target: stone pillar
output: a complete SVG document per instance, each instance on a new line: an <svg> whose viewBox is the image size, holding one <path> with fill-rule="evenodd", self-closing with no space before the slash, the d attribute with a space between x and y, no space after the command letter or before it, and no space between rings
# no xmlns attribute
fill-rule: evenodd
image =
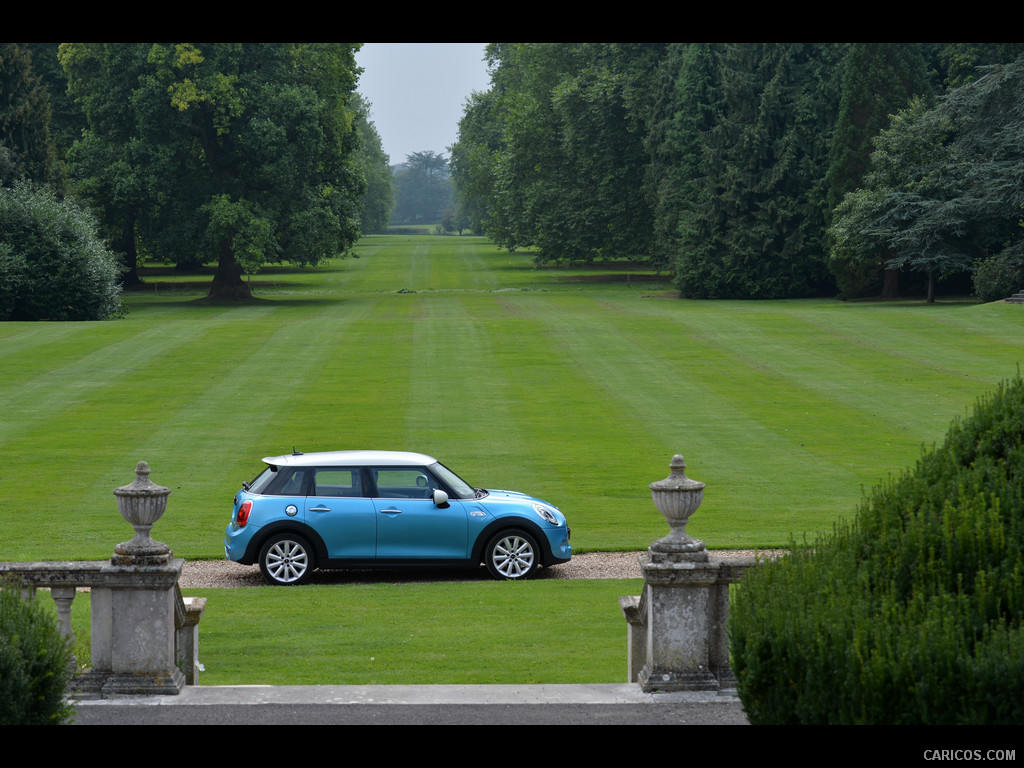
<svg viewBox="0 0 1024 768"><path fill-rule="evenodd" d="M704 543L686 534L685 526L702 501L705 484L686 477L684 456L675 455L670 463L671 475L664 480L650 484L653 502L669 523L670 534L650 544L647 561L642 567L645 582L640 598L620 598L620 606L630 626L630 679L638 681L645 691L715 690L732 681L726 630L728 615L728 584L738 581L744 569L754 564L754 558L727 560L707 552ZM642 666L637 645L642 637L644 645Z"/></svg>
<svg viewBox="0 0 1024 768"><path fill-rule="evenodd" d="M117 545L109 565L100 569L100 584L92 588L91 648L92 671L83 678L83 686L104 694L178 694L185 684L185 677L175 664L175 589L185 561L173 557L168 546L151 538L149 531L165 510L169 489L150 482L148 463L138 462L135 482L115 490L119 512L135 529L135 538Z"/></svg>
<svg viewBox="0 0 1024 768"><path fill-rule="evenodd" d="M187 685L198 685L198 674L201 668L198 657L198 625L206 606L206 598L184 598L180 601L174 601L179 612L177 619L177 651L176 666L183 671Z"/></svg>

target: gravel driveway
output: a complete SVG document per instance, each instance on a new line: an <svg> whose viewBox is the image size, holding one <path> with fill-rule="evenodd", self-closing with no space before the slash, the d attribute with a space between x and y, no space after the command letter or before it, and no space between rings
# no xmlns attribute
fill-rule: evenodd
<svg viewBox="0 0 1024 768"><path fill-rule="evenodd" d="M641 561L648 554L644 552L599 552L574 555L569 563L539 570L534 579L565 579L642 578ZM310 583L319 584L348 583L405 583L439 581L485 581L490 579L486 569L482 567L475 570L426 568L420 569L380 569L329 571L315 571ZM267 586L257 566L245 566L224 560L220 561L186 561L180 583L183 588ZM773 550L719 550L714 553L726 558L747 556L774 557L781 552Z"/></svg>

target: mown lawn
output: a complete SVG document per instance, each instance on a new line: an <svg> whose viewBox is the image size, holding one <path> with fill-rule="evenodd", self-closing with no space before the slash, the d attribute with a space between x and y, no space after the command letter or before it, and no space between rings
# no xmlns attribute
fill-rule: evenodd
<svg viewBox="0 0 1024 768"><path fill-rule="evenodd" d="M290 588L185 589L185 595L207 597L207 607L199 626L200 685L241 685L528 684L625 682L627 672L626 624L618 605L619 596L640 594L641 580L606 579L588 580L542 579L528 582L464 581L442 579L435 583L337 583ZM89 666L89 594L82 594L73 603L73 623L77 642L75 650L80 666ZM52 610L53 602L40 598Z"/></svg>
<svg viewBox="0 0 1024 768"><path fill-rule="evenodd" d="M842 303L833 301L697 302L676 300L667 282L647 281L638 269L534 269L528 254L501 253L480 238L374 236L359 244L359 256L309 270L272 269L252 279L259 301L243 306L202 303L208 276L175 277L167 268L148 278L155 289L129 294L124 319L94 323L2 323L0 329L0 556L6 559L98 559L131 534L116 512L112 489L131 481L137 460L149 461L155 481L172 488L168 512L153 533L184 558L219 558L232 495L269 454L359 447L417 450L438 456L476 485L524 490L553 502L567 512L578 551L643 548L667 529L650 501L647 483L666 477L671 454L684 453L690 476L707 483L704 504L687 529L714 547L772 547L828 527L857 503L863 488L908 465L986 390L1015 373L1024 353L1024 307L999 303Z"/></svg>

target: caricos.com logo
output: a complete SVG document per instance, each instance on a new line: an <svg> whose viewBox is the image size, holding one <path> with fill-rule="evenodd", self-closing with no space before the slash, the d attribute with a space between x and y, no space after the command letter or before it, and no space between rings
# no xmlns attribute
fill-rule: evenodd
<svg viewBox="0 0 1024 768"><path fill-rule="evenodd" d="M1015 750L997 749L982 750L978 749L926 749L923 754L924 760L953 761L1015 761Z"/></svg>

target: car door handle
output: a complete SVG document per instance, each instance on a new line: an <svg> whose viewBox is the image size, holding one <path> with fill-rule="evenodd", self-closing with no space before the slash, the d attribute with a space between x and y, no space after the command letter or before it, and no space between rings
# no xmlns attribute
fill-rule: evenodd
<svg viewBox="0 0 1024 768"><path fill-rule="evenodd" d="M323 506L319 506L315 507L308 508L310 512L330 512L331 510L330 508Z"/></svg>
<svg viewBox="0 0 1024 768"><path fill-rule="evenodd" d="M392 507L392 508L381 509L381 513L394 514L401 514L403 510L397 509Z"/></svg>

